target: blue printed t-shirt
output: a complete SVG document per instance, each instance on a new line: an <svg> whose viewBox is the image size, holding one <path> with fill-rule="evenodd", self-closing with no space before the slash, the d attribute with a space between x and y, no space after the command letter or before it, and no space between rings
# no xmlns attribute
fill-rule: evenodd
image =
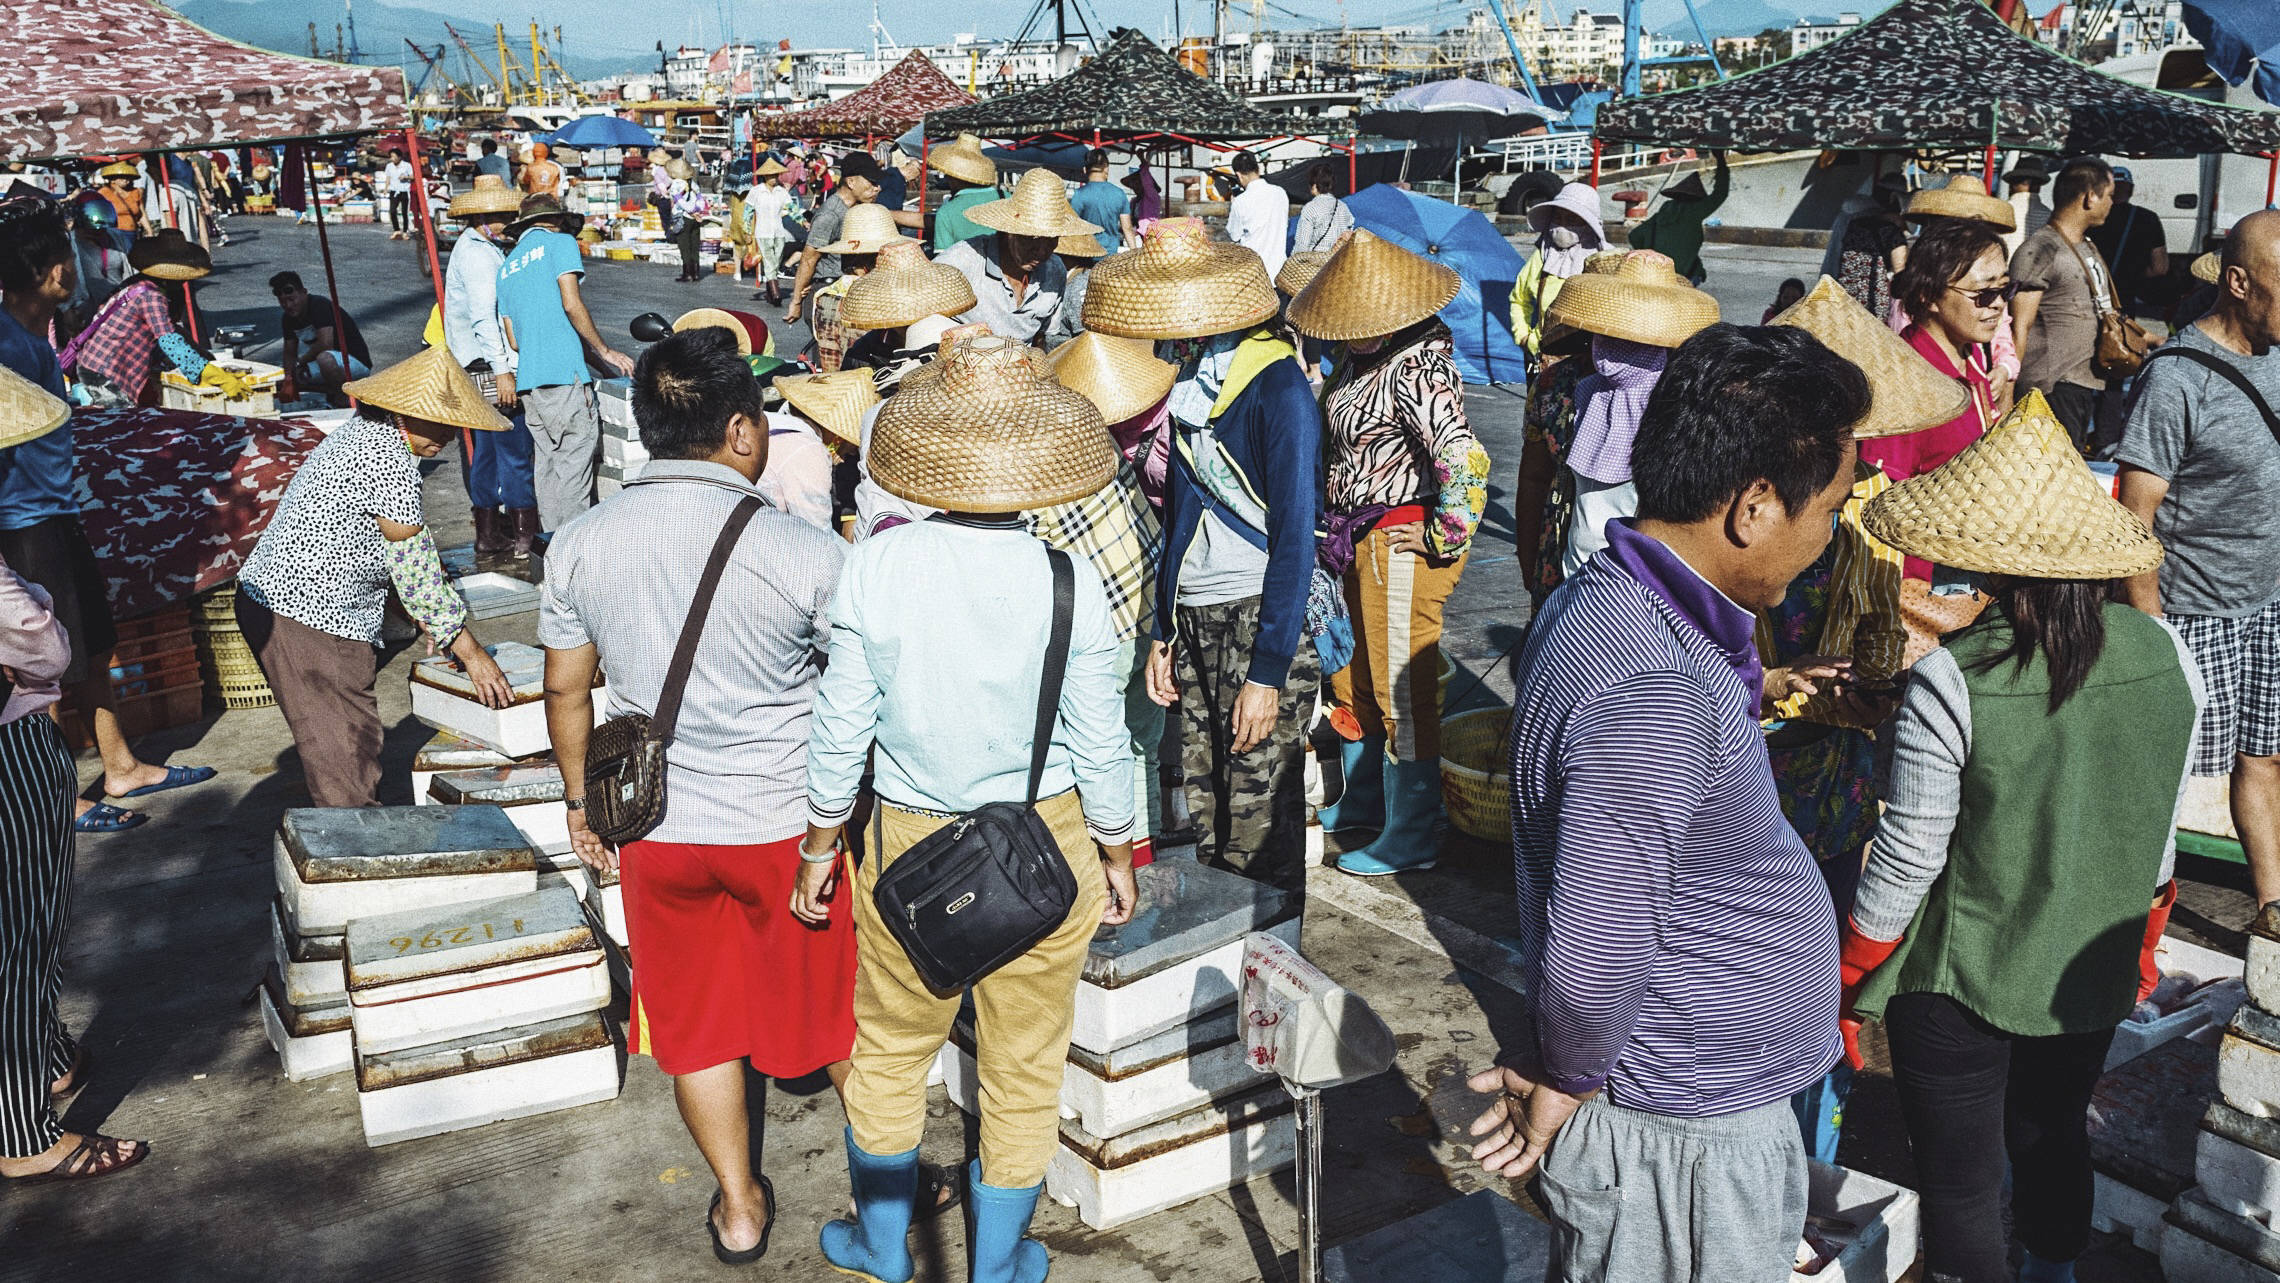
<svg viewBox="0 0 2280 1283"><path fill-rule="evenodd" d="M1111 255L1121 248L1121 217L1130 210L1130 196L1121 185L1103 181L1091 181L1081 186L1071 195L1071 203L1078 217L1102 228L1096 236Z"/></svg>
<svg viewBox="0 0 2280 1283"><path fill-rule="evenodd" d="M44 436L0 452L0 530L21 530L55 516L75 515L79 508L74 491L72 425L68 422ZM29 332L8 313L0 309L0 364L63 399L67 393L54 347L43 337Z"/></svg>
<svg viewBox="0 0 2280 1283"><path fill-rule="evenodd" d="M500 269L497 297L498 312L510 323L517 350L517 385L525 389L589 383L584 347L563 306L558 282L561 275L584 273L578 242L568 235L548 228L526 231Z"/></svg>

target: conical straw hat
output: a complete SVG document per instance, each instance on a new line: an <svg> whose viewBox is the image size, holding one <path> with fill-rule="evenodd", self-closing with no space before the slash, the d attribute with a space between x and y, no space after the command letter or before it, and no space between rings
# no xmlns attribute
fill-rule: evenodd
<svg viewBox="0 0 2280 1283"><path fill-rule="evenodd" d="M127 254L128 265L145 276L160 280L185 281L203 278L211 273L211 258L208 251L191 241L180 229L161 228L141 235Z"/></svg>
<svg viewBox="0 0 2280 1283"><path fill-rule="evenodd" d="M725 308L699 307L684 313L673 321L672 328L676 333L702 327L713 327L726 330L734 336L740 355L747 356L768 350L770 338L766 320L754 314Z"/></svg>
<svg viewBox="0 0 2280 1283"><path fill-rule="evenodd" d="M793 408L822 427L833 436L851 445L860 444L862 415L881 400L869 369L847 369L828 374L780 376L773 380L773 386Z"/></svg>
<svg viewBox="0 0 2280 1283"><path fill-rule="evenodd" d="M1395 333L1432 316L1456 297L1462 283L1458 272L1385 240L1363 228L1351 232L1288 308L1290 320L1302 334L1324 341L1345 342Z"/></svg>
<svg viewBox="0 0 2280 1283"><path fill-rule="evenodd" d="M69 419L70 409L66 402L5 366L0 366L0 449L10 448L42 437L63 425Z"/></svg>
<svg viewBox="0 0 2280 1283"><path fill-rule="evenodd" d="M1081 316L1086 328L1132 338L1169 339L1201 337L1245 329L1276 316L1280 303L1261 258L1247 247L1212 240L1201 219L1186 217L1159 220L1140 248L1108 257L1092 269Z"/></svg>
<svg viewBox="0 0 2280 1283"><path fill-rule="evenodd" d="M1285 296L1296 297L1330 259L1332 251L1311 250L1291 253L1273 279L1276 289Z"/></svg>
<svg viewBox="0 0 2280 1283"><path fill-rule="evenodd" d="M1944 187L1920 189L1912 196L1906 208L1907 218L1944 217L1961 218L1990 224L2008 232L2016 229L2016 212L2009 202L1989 196L1982 180L1970 174L1952 174Z"/></svg>
<svg viewBox="0 0 2280 1283"><path fill-rule="evenodd" d="M2220 254L2215 252L2206 252L2194 259L2189 268L2190 274L2193 278L2214 285L2220 280L2222 273L2222 259Z"/></svg>
<svg viewBox="0 0 2280 1283"><path fill-rule="evenodd" d="M1047 169L1037 168L1023 174L1008 196L969 209L966 216L977 225L1016 235L1053 238L1098 232L1103 229L1078 217L1070 203L1064 181Z"/></svg>
<svg viewBox="0 0 2280 1283"><path fill-rule="evenodd" d="M1108 252L1095 233L1072 233L1059 238L1054 252L1065 259L1095 260L1106 256Z"/></svg>
<svg viewBox="0 0 2280 1283"><path fill-rule="evenodd" d="M1110 424L1121 423L1155 407L1170 391L1178 372L1177 367L1153 356L1153 344L1145 340L1118 337L1088 330L1059 346L1046 356L1046 369L1057 382L1088 397Z"/></svg>
<svg viewBox="0 0 2280 1283"><path fill-rule="evenodd" d="M2114 500L2082 458L2040 392L2029 389L2010 413L1984 436L1938 469L1896 484L1870 502L1862 516L1867 533L1906 554L1956 569L2034 578L2109 579L2149 572L2163 560L2163 546L2142 521Z"/></svg>
<svg viewBox="0 0 2280 1283"><path fill-rule="evenodd" d="M430 347L407 359L342 387L344 392L360 403L410 418L477 431L507 431L511 425L481 393L444 347Z"/></svg>
<svg viewBox="0 0 2280 1283"><path fill-rule="evenodd" d="M1965 384L1944 376L1886 324L1881 323L1830 278L1824 275L1804 298L1775 317L1770 324L1793 326L1814 335L1833 351L1858 366L1866 376L1872 398L1867 414L1852 427L1856 440L1906 434L1946 423L1969 410L1972 396Z"/></svg>
<svg viewBox="0 0 2280 1283"><path fill-rule="evenodd" d="M970 133L960 133L954 142L946 146L929 148L926 163L932 168L952 178L978 186L994 186L999 178L995 163L984 153L981 139Z"/></svg>
<svg viewBox="0 0 2280 1283"><path fill-rule="evenodd" d="M753 172L756 178L762 178L787 172L787 167L773 155L768 155Z"/></svg>
<svg viewBox="0 0 2280 1283"><path fill-rule="evenodd" d="M894 221L892 212L874 203L866 202L849 208L841 225L839 240L819 247L820 252L834 254L876 254L899 239L906 239Z"/></svg>
<svg viewBox="0 0 2280 1283"><path fill-rule="evenodd" d="M1040 375L1036 355L1024 346L992 334L948 345L941 358L904 379L899 390L877 413L865 462L872 480L894 495L928 507L976 513L1013 512L1067 502L1096 493L1113 478L1119 459L1099 409L1083 395Z"/></svg>
<svg viewBox="0 0 2280 1283"><path fill-rule="evenodd" d="M506 184L505 180L493 174L478 174L470 190L454 196L447 209L447 215L455 219L491 214L518 214L522 195Z"/></svg>
<svg viewBox="0 0 2280 1283"><path fill-rule="evenodd" d="M873 271L851 286L841 301L840 321L853 328L871 330L903 327L930 315L956 315L974 308L977 300L969 281L956 267L928 261L915 239L898 238L899 243L888 246L879 256Z"/></svg>
<svg viewBox="0 0 2280 1283"><path fill-rule="evenodd" d="M1651 346L1674 348L1721 318L1716 300L1678 275L1669 257L1653 251L1631 250L1612 273L1586 272L1567 279L1545 314L1547 323Z"/></svg>

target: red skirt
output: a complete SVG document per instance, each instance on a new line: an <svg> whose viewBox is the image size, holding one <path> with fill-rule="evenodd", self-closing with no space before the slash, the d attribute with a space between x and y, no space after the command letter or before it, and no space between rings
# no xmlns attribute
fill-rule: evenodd
<svg viewBox="0 0 2280 1283"><path fill-rule="evenodd" d="M813 928L792 915L789 901L801 867L798 837L757 845L703 845L648 841L632 842L621 851L621 873L636 1000L647 1028L649 1050L665 1073L678 1076L747 1057L757 1071L775 1078L799 1078L850 1055L855 1035L852 1001L856 962L855 938L845 879L833 897L829 924Z"/></svg>

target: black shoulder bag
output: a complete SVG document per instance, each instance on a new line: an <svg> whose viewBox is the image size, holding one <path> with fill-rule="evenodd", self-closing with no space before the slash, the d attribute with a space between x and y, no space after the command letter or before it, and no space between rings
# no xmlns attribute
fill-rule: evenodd
<svg viewBox="0 0 2280 1283"><path fill-rule="evenodd" d="M672 661L659 695L654 716L632 713L611 719L593 730L585 755L587 825L607 844L618 847L642 838L661 822L666 809L666 750L672 740L685 687L717 587L735 545L764 502L760 497L746 494L732 510L713 547L683 625Z"/></svg>
<svg viewBox="0 0 2280 1283"><path fill-rule="evenodd" d="M994 802L959 816L905 851L878 879L873 895L877 911L931 989L944 994L962 991L1029 950L1064 923L1077 901L1077 885L1065 856L1035 805L1057 716L1071 633L1074 595L1072 562L1064 551L1048 548L1054 587L1052 622L1039 697L1026 802Z"/></svg>

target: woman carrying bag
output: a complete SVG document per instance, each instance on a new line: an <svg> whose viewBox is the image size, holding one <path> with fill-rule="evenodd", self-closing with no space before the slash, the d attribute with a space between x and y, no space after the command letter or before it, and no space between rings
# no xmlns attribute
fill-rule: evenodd
<svg viewBox="0 0 2280 1283"><path fill-rule="evenodd" d="M126 255L134 274L92 317L86 327L58 356L85 391L90 404L158 406L161 367L174 369L196 385L219 387L227 398L244 398L249 390L243 379L201 353L179 332L193 305L188 284L211 273L210 254L170 227L142 237Z"/></svg>

